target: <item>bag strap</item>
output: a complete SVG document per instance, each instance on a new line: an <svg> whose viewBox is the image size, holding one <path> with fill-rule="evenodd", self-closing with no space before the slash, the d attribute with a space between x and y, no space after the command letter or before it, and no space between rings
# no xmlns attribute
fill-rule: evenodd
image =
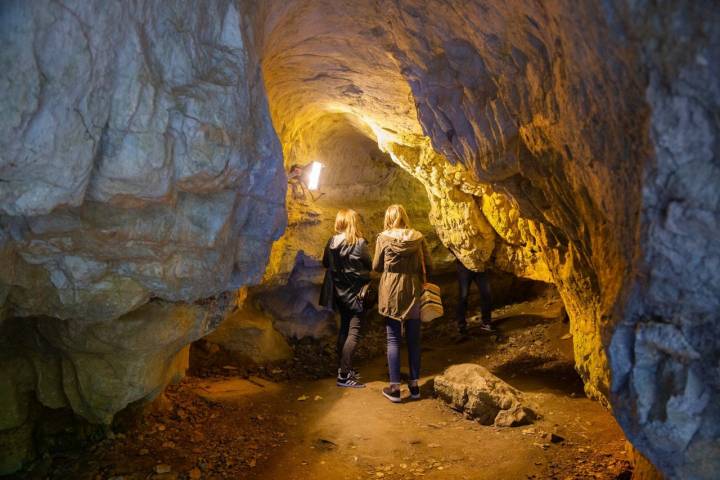
<svg viewBox="0 0 720 480"><path fill-rule="evenodd" d="M424 239L421 239L420 248L420 254L421 264L423 276L423 283L427 283L427 277L425 261L424 254L424 250L423 245Z"/></svg>

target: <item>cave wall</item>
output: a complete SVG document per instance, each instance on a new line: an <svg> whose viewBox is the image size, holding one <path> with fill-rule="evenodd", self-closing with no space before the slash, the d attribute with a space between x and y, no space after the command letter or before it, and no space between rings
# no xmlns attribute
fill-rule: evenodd
<svg viewBox="0 0 720 480"><path fill-rule="evenodd" d="M605 347L623 285L627 283L638 244L641 170L647 147L644 136L645 110L633 46L616 39L599 6L560 2L496 4L472 1L457 9L452 2L404 2L376 4L311 1L266 3L259 14L266 28L259 43L263 48L263 68L273 119L281 141L301 135L304 124L329 112L342 112L371 129L381 149L426 186L432 208L431 219L442 241L471 268L482 269L491 262L521 275L556 283L571 316L577 365L591 395L606 402L610 382Z"/></svg>
<svg viewBox="0 0 720 480"><path fill-rule="evenodd" d="M717 246L718 176L718 14L713 1L635 1L573 2L566 0L501 2L298 0L190 2L25 2L14 0L1 3L0 104L0 326L28 348L4 354L0 372L2 390L17 392L1 423L4 432L27 432L22 406L30 394L47 406L66 405L93 421L105 421L125 403L148 397L171 376L185 343L212 330L232 302L202 299L248 284L264 281L290 278L298 260L290 235L272 247L286 223L284 162L318 154L325 132L373 140L379 150L418 181L439 240L473 269L493 266L556 285L569 313L577 366L589 394L611 406L633 443L671 478L711 478L718 467L718 264ZM88 339L141 334L157 308L166 309L169 330L175 316L188 318L181 331L145 345L148 357L162 359L150 375L122 341L100 348ZM290 205L289 222L325 238L330 222L308 206ZM111 356L117 378L105 385L91 372ZM300 284L311 273L318 251L307 251L308 272L298 272ZM50 356L52 367L38 367L35 354ZM40 378L55 386L52 396L43 394ZM88 358L77 360L88 344ZM109 401L114 390L122 401Z"/></svg>
<svg viewBox="0 0 720 480"><path fill-rule="evenodd" d="M411 1L365 3L310 1L269 2L259 9L263 22L263 69L274 122L281 139L300 135L302 124L327 112L342 112L367 125L383 151L426 186L432 208L430 218L444 244L472 268L482 268L489 263L524 276L550 281L558 287L570 315L576 362L589 394L614 408L630 439L669 476L708 479L717 468L717 383L716 372L718 347L714 337L718 283L714 251L717 202L717 94L716 90L717 10L710 2L698 2L691 8L683 2L429 2Z"/></svg>
<svg viewBox="0 0 720 480"><path fill-rule="evenodd" d="M48 408L70 407L91 422L105 422L131 402L153 397L174 375L188 344L216 327L227 303L216 295L261 280L272 243L282 233L285 223L285 179L281 149L270 119L250 22L234 2L223 0L204 2L201 9L193 2L62 2L17 0L0 4L0 111L0 327L4 338L14 347L2 349L2 401L11 406L3 412L0 445L24 445L32 431L22 406L31 396ZM2 471L17 467L12 458Z"/></svg>
<svg viewBox="0 0 720 480"><path fill-rule="evenodd" d="M671 478L715 478L720 468L720 324L720 244L717 240L720 230L720 166L718 162L720 149L720 13L715 2L642 2L634 3L627 13L629 34L639 43L647 83L645 98L650 108L649 135L653 150L650 162L644 174L642 220L642 254L626 313L613 333L609 351L613 376L611 396L615 415L635 445Z"/></svg>

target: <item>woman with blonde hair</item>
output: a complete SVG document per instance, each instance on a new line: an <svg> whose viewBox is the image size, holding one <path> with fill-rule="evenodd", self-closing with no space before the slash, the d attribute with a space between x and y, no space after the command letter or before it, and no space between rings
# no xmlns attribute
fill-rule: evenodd
<svg viewBox="0 0 720 480"><path fill-rule="evenodd" d="M359 383L357 371L352 367L352 359L359 340L364 313L364 308L360 293L364 286L370 282L371 260L368 245L361 231L360 218L355 210L343 209L337 212L335 223L335 235L329 239L325 248L322 261L326 271L319 304L340 312L341 321L337 342L337 352L339 364L336 385L342 387L363 388L365 384Z"/></svg>
<svg viewBox="0 0 720 480"><path fill-rule="evenodd" d="M384 222L384 231L380 233L377 240L373 262L373 270L382 272L378 292L378 309L380 314L385 317L387 340L387 351L390 385L382 390L383 395L395 404L401 401L400 386L400 357L399 353L403 327L406 335L410 375L409 384L410 396L413 400L421 398L418 383L420 376L420 311L423 282L423 262L428 272L431 268L430 255L425 241L421 233L411 228L407 214L402 205L392 205L386 210Z"/></svg>

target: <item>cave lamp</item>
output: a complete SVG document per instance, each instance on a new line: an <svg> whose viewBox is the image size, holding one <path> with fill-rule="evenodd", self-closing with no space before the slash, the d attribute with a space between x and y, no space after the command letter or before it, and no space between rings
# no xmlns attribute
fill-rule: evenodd
<svg viewBox="0 0 720 480"><path fill-rule="evenodd" d="M314 161L311 166L309 177L308 188L310 190L317 190L319 185L319 181L321 170L323 166L320 162Z"/></svg>

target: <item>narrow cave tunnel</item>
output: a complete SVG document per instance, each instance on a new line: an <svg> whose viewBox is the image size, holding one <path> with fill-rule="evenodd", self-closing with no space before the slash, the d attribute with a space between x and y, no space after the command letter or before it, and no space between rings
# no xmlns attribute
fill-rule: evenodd
<svg viewBox="0 0 720 480"><path fill-rule="evenodd" d="M231 0L156 2L10 1L0 4L0 86L0 264L0 474L13 478L635 478L714 479L720 466L720 394L718 197L720 18L713 2L442 1ZM320 260L339 208L356 209L372 254L387 205L404 204L412 226L425 235L445 309L443 317L423 325L421 399L393 405L379 393L387 381L384 320L375 309L366 313L356 358L366 389L336 387L338 317L317 302L325 271ZM487 276L492 296L492 332L481 326L479 289L471 285L468 335L457 335L458 263ZM310 191L292 180L293 167L321 163L319 187Z"/></svg>

